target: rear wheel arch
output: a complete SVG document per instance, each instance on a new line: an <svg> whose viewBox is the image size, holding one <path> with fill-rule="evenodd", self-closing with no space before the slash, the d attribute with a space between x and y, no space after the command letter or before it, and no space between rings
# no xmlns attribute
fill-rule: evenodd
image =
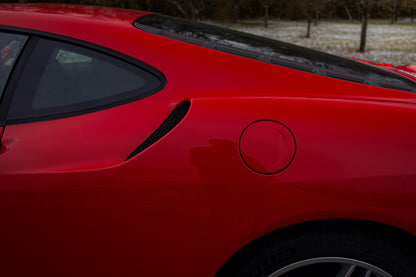
<svg viewBox="0 0 416 277"><path fill-rule="evenodd" d="M389 255L395 255L399 256L397 260L402 260L409 265L410 275L416 274L416 255L413 250L416 248L416 236L396 227L381 223L370 221L350 219L327 219L300 223L284 227L266 234L256 239L245 246L238 251L225 263L217 273L215 277L250 276L268 276L271 270L266 267L272 267L281 260L295 260L298 254L294 248L289 246L300 242L310 240L315 237L315 241L316 245L334 243L334 248L343 248L348 247L369 257L379 255L371 251L380 248L390 251ZM394 273L393 276L403 276ZM335 240L338 237L344 238L339 240Z"/></svg>

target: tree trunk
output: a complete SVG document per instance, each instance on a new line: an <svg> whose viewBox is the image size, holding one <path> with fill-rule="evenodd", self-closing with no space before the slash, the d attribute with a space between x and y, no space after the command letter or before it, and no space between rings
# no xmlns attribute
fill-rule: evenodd
<svg viewBox="0 0 416 277"><path fill-rule="evenodd" d="M264 27L267 28L268 28L268 24L269 10L269 5L264 5L265 10L264 21Z"/></svg>
<svg viewBox="0 0 416 277"><path fill-rule="evenodd" d="M365 52L366 50L366 44L367 30L368 20L368 16L367 12L364 12L362 18L362 27L361 34L360 45L359 52Z"/></svg>
<svg viewBox="0 0 416 277"><path fill-rule="evenodd" d="M319 11L316 7L315 11L315 15L314 26L318 26L319 16Z"/></svg>
<svg viewBox="0 0 416 277"><path fill-rule="evenodd" d="M311 34L311 25L312 21L310 16L308 16L307 27L307 29L306 38L310 38L311 37L310 32Z"/></svg>

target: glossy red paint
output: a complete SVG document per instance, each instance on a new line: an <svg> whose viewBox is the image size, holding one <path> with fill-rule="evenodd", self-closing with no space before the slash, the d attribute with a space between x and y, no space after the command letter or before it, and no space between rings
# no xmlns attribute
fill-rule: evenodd
<svg viewBox="0 0 416 277"><path fill-rule="evenodd" d="M364 85L307 73L247 59L146 33L133 27L133 21L146 13L105 8L58 5L2 5L0 9L0 25L54 33L97 44L123 53L149 64L163 72L167 79L167 86L156 94L141 100L106 110L61 119L5 126L1 141L0 164L0 240L1 244L0 275L5 276L152 276L213 276L235 252L262 235L296 223L326 219L354 219L382 223L416 235L416 127L416 94ZM296 153L287 168L277 174L260 174L250 169L242 159L239 150L239 141L246 127L260 119L284 124L296 142ZM186 100L191 102L190 110L181 123L159 141L126 162L126 157L158 127L178 104Z"/></svg>
<svg viewBox="0 0 416 277"><path fill-rule="evenodd" d="M376 63L358 59L354 58L349 58L351 59L359 61L365 63L377 66L387 70L392 71L415 81L416 81L416 65L415 65L393 66L393 64L387 63Z"/></svg>
<svg viewBox="0 0 416 277"><path fill-rule="evenodd" d="M239 143L240 154L244 162L253 170L258 173L265 174L272 174L277 173L285 169L293 159L296 147L295 140L292 133L285 126L278 122L269 120L259 120L248 125L242 133Z"/></svg>

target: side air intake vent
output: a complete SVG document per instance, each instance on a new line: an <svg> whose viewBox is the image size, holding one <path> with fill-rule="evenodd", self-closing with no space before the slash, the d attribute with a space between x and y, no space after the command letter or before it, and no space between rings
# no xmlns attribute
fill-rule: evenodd
<svg viewBox="0 0 416 277"><path fill-rule="evenodd" d="M190 107L190 101L185 101L172 111L171 113L161 125L141 144L127 157L126 161L138 154L156 142L164 136L180 123L180 121L184 118L188 111Z"/></svg>

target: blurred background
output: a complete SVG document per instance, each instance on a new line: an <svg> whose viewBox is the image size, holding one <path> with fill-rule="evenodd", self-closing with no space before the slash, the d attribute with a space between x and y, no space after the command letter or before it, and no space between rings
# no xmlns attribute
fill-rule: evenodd
<svg viewBox="0 0 416 277"><path fill-rule="evenodd" d="M187 18L194 21L200 21L289 42L338 55L357 58L379 63L391 63L395 65L416 64L416 0L267 0L49 0L45 1L17 0L1 0L8 3L27 2L70 3L108 6L149 11Z"/></svg>

